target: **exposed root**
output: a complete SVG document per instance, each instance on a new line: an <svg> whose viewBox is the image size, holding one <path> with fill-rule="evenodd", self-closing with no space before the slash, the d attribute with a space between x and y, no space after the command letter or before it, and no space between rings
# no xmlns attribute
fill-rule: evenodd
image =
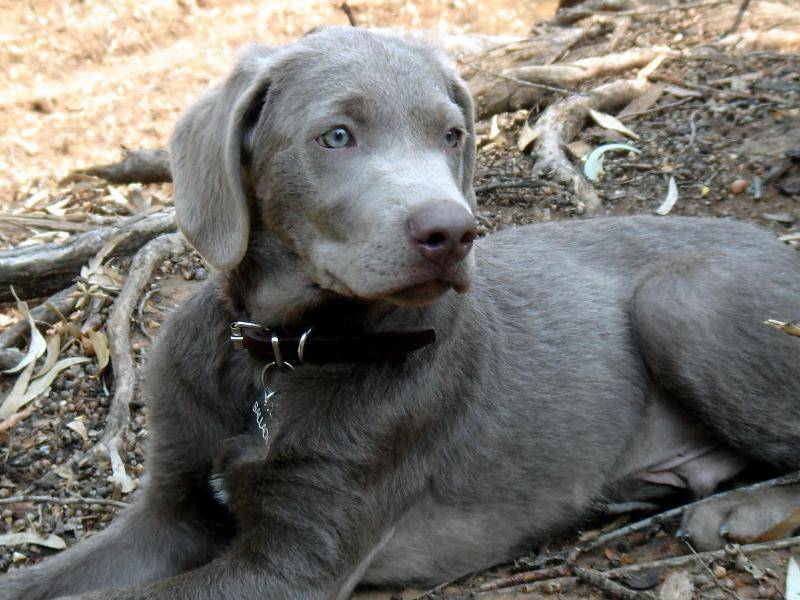
<svg viewBox="0 0 800 600"><path fill-rule="evenodd" d="M176 227L173 213L167 211L132 217L121 222L116 226L103 228L76 235L63 244L46 244L22 247L0 252L0 302L7 302L15 299L10 290L12 285L21 299L41 297L68 286L82 266L98 252L108 240L119 235L125 235L125 239L115 248L114 255L125 255L134 252L151 239L164 233L174 231ZM8 346L4 343L0 335L0 347Z"/></svg>
<svg viewBox="0 0 800 600"><path fill-rule="evenodd" d="M603 74L614 73L645 66L658 55L664 53L664 49L633 50L577 60L571 63L544 65L532 65L508 68L501 71L491 71L481 66L482 75L469 78L469 86L476 99L478 118L482 119L497 113L529 108L549 95L548 92L570 93L580 84Z"/></svg>
<svg viewBox="0 0 800 600"><path fill-rule="evenodd" d="M135 396L137 379L135 365L130 349L130 330L132 317L140 297L150 280L153 270L171 254L186 250L186 242L180 233L165 234L150 241L137 252L131 264L127 279L115 301L107 322L107 330L112 366L115 378L114 395L110 405L105 429L100 441L94 449L104 449L112 460L112 480L122 488L123 493L131 490L132 483L126 474L119 454L124 436L128 429L130 418L130 405Z"/></svg>
<svg viewBox="0 0 800 600"><path fill-rule="evenodd" d="M533 128L534 147L533 152L536 157L533 173L534 177L545 174L570 187L576 194L578 212L595 212L601 207L602 203L594 188L575 167L568 158L563 148L568 143L582 130L590 109L606 111L629 102L643 93L649 83L639 79L617 81L603 85L587 93L564 99L550 106L539 118Z"/></svg>
<svg viewBox="0 0 800 600"><path fill-rule="evenodd" d="M90 175L101 178L111 183L122 184L139 182L140 183L160 183L172 181L168 152L163 149L146 149L132 150L123 149L123 159L116 163L95 166L75 171L76 174Z"/></svg>

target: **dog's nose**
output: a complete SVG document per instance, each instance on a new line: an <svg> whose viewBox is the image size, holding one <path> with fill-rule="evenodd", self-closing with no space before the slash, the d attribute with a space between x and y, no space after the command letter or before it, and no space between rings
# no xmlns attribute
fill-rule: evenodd
<svg viewBox="0 0 800 600"><path fill-rule="evenodd" d="M409 226L413 240L417 243L423 256L440 267L444 267L462 260L467 256L477 235L475 220L471 213L455 202L451 201L427 203L416 210L409 216Z"/></svg>

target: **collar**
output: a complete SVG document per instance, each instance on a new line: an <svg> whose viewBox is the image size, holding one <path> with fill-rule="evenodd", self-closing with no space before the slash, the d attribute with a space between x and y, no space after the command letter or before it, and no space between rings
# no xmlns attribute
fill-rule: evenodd
<svg viewBox="0 0 800 600"><path fill-rule="evenodd" d="M228 273L223 278L220 291L222 304L230 320L230 339L235 348L247 351L251 356L279 367L304 364L321 365L335 363L375 363L400 359L409 354L432 344L437 340L433 328L422 328L342 335L344 321L340 311L324 315L319 313L315 316L324 323L302 329L293 329L286 327L264 327L248 321L248 313L241 291L241 274ZM334 326L325 326L324 321L337 322Z"/></svg>
<svg viewBox="0 0 800 600"><path fill-rule="evenodd" d="M323 329L312 327L303 331L269 328L245 321L233 321L230 338L236 348L245 350L253 357L282 366L286 363L290 365L305 364L320 365L334 363L369 363L395 360L434 343L436 339L435 332L432 328L377 332L347 336L326 334Z"/></svg>

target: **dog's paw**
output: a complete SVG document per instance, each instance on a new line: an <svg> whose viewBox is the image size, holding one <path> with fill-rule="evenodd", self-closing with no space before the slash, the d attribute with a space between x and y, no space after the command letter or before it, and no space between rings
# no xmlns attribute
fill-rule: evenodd
<svg viewBox="0 0 800 600"><path fill-rule="evenodd" d="M719 548L728 542L739 543L752 543L786 520L796 509L800 508L800 486L786 486L762 490L735 492L725 497L703 503L685 514L681 526L681 533L690 539L694 547L699 550L709 550ZM783 535L791 535L791 528Z"/></svg>
<svg viewBox="0 0 800 600"><path fill-rule="evenodd" d="M212 473L209 479L209 484L217 501L224 505L229 505L232 485L236 478L236 473L244 466L263 460L263 446L259 443L261 439L251 434L242 434L224 440L214 461Z"/></svg>

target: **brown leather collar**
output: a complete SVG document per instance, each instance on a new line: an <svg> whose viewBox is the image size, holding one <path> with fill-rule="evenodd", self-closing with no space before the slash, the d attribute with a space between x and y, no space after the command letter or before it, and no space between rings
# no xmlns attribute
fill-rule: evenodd
<svg viewBox="0 0 800 600"><path fill-rule="evenodd" d="M434 343L436 339L435 331L430 328L396 331L377 332L350 336L329 335L313 327L300 333L268 329L255 324L242 321L233 321L231 325L231 340L237 348L244 349L254 357L281 365L286 362L292 365L307 364L320 365L334 363L369 363L397 359Z"/></svg>

